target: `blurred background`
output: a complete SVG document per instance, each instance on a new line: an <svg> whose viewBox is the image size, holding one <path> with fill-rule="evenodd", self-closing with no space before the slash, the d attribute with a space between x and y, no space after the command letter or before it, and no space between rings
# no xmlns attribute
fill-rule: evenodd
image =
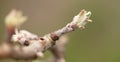
<svg viewBox="0 0 120 62"><path fill-rule="evenodd" d="M28 16L28 21L22 25L21 29L26 29L32 32L41 36L43 36L43 35L56 30L63 27L64 26L68 23L72 21L72 19L75 15L79 13L80 10L85 9L92 12L91 20L92 18L93 22L88 24L87 23L86 29L81 31L79 29L69 34L69 42L67 45L66 54L66 58L67 62L120 62L120 21L120 0L0 0L0 41L2 42L4 39L5 28L4 23L4 19L7 14L13 9L17 9L23 11L24 15ZM18 62L13 60L8 59L9 61L14 62ZM7 60L3 61L0 61L1 62L7 62Z"/></svg>

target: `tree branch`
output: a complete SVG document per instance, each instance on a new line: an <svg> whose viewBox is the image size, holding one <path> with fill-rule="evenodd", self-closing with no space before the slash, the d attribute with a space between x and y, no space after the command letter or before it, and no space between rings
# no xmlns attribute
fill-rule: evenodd
<svg viewBox="0 0 120 62"><path fill-rule="evenodd" d="M44 54L43 54L45 51L50 49L56 59L64 59L64 46L63 48L61 43L61 45L57 45L56 42L62 35L73 31L78 28L83 29L86 23L92 21L88 19L90 18L91 12L86 12L88 11L83 10L77 15L73 18L73 21L69 23L64 27L63 28L48 34L42 37L40 37L34 34L29 32L30 31L22 30L18 31L17 29L26 19L26 17L21 15L23 14L19 11L13 10L6 18L6 22L5 22L7 26L11 26L15 27L14 30L16 31L8 31L10 30L6 31L12 33L11 35L10 33L10 37L6 37L10 39L6 40L13 43L13 45L9 45L9 43L5 43L1 46L0 51L0 58L7 58L7 57L16 59L20 59L29 60L34 59L38 57L42 58L43 56L44 58ZM60 62L58 61L56 60L56 62ZM65 62L63 61L65 60L61 61L61 62ZM62 48L61 50L59 49ZM12 41L11 40L12 38ZM55 45L57 46L54 46ZM61 54L58 54L59 53ZM12 35L12 37L11 36Z"/></svg>

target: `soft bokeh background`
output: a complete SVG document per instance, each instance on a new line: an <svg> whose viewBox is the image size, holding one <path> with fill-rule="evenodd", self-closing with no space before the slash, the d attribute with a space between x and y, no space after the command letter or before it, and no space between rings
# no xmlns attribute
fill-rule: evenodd
<svg viewBox="0 0 120 62"><path fill-rule="evenodd" d="M28 16L29 19L28 20L23 26L22 24L22 29L26 29L41 36L48 33L58 29L64 26L69 22L70 22L75 15L79 13L80 10L84 9L88 10L92 12L92 16L91 18L93 21L93 23L91 23L87 24L86 29L82 31L80 30L76 30L76 31L69 34L70 41L69 42L67 46L66 57L67 62L120 62L120 21L120 0L0 0L0 41L4 41L3 40L5 30L4 25L4 19L6 15L11 11L9 10L15 9L22 10L24 14L24 15Z"/></svg>

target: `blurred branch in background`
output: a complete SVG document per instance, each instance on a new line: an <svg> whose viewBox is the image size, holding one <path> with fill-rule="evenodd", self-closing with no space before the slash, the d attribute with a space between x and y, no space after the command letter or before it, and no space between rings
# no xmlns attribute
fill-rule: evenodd
<svg viewBox="0 0 120 62"><path fill-rule="evenodd" d="M65 46L67 42L67 37L68 36L62 36L65 35L64 34L71 32L78 28L83 29L84 29L84 26L89 22L90 22L92 21L88 18L91 16L91 12L86 12L88 11L83 10L77 15L74 17L72 22L68 23L66 26L61 29L55 31L51 33L47 34L42 37L39 37L38 35L28 32L30 31L23 30L19 30L20 25L22 25L27 19L25 15L24 17L21 11L13 10L6 16L5 22L6 30L6 37L7 35L5 42L4 41L0 48L0 57L1 59L6 58L18 59L23 60L30 60L28 61L38 58L42 58L44 57L44 53L46 50L50 50L52 53L54 57L53 56L54 62L65 62L64 51L65 53Z"/></svg>

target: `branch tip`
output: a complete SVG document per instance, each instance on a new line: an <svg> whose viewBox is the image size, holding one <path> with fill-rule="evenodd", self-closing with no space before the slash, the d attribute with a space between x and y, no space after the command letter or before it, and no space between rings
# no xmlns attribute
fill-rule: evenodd
<svg viewBox="0 0 120 62"><path fill-rule="evenodd" d="M84 10L79 11L81 12L73 18L73 24L74 22L77 26L78 27L81 29L82 28L83 29L85 25L89 22L91 22L93 21L89 19L91 15L91 12L89 10L88 12L83 9Z"/></svg>

